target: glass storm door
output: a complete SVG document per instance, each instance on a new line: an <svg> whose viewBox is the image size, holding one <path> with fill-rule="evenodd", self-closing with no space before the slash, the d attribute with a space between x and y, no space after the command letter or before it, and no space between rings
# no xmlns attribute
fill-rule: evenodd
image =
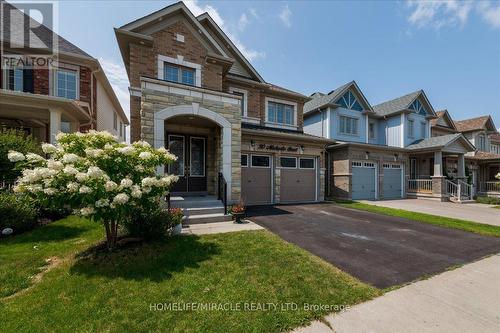
<svg viewBox="0 0 500 333"><path fill-rule="evenodd" d="M184 135L169 134L168 137L168 145L170 152L178 157L177 161L169 165L168 172L179 176L179 181L173 185L172 192L205 192L207 189L206 166L206 139L203 137Z"/></svg>

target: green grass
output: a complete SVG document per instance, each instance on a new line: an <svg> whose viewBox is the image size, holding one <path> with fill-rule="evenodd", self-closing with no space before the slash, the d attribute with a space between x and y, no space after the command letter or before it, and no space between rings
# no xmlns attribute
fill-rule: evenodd
<svg viewBox="0 0 500 333"><path fill-rule="evenodd" d="M497 226L477 223L470 221L422 213L390 208L368 204L352 201L335 200L335 203L344 207L367 211L390 216L395 216L426 223L453 229L458 229L483 235L500 237L500 226Z"/></svg>
<svg viewBox="0 0 500 333"><path fill-rule="evenodd" d="M66 237L51 237L47 235L58 229L43 228L26 235L20 235L3 245L2 251L7 249L11 255L2 255L2 271L5 263L12 269L21 262L32 275L47 256L56 255L66 259L45 274L41 280L24 292L0 301L0 320L3 332L260 332L279 332L307 324L312 320L321 318L331 311L305 309L303 304L350 305L381 295L381 291L362 283L318 258L266 231L255 231L199 236L186 236L171 238L165 241L130 246L113 253L89 251L74 254L87 247L76 241L83 238L88 242L99 239L100 225L72 219L54 223L51 227L64 226L64 229L79 225L80 232L66 233ZM153 304L193 303L202 304L227 304L242 309L231 311L167 311L154 311L149 307ZM249 304L277 304L277 309L251 311L243 307ZM46 251L44 255L37 254L38 259L30 265L34 244ZM10 290L18 290L27 284L11 282ZM297 309L286 308L286 304L296 304ZM43 242L37 238L45 234ZM2 274L0 284L5 282Z"/></svg>

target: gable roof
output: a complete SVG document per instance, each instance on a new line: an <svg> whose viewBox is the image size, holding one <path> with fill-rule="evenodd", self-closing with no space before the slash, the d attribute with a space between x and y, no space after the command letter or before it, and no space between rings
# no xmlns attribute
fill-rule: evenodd
<svg viewBox="0 0 500 333"><path fill-rule="evenodd" d="M493 133L490 138L490 140L496 142L500 142L500 133L498 132L494 133Z"/></svg>
<svg viewBox="0 0 500 333"><path fill-rule="evenodd" d="M446 127L450 129L457 130L456 126L447 109L443 109L445 110L437 111L436 114L436 118L430 120L431 126L433 126ZM440 120L444 120L449 126L444 126L440 124L439 125Z"/></svg>
<svg viewBox="0 0 500 333"><path fill-rule="evenodd" d="M214 30L217 35L216 37L220 38L224 42L226 47L236 55L237 60L240 60L240 62L243 66L246 69L252 74L253 78L261 82L265 82L264 80L251 64L235 45L232 41L212 18L209 14L205 12L197 17L199 21L210 25ZM230 70L236 71L233 69L236 65L234 63ZM238 74L237 72L232 74Z"/></svg>
<svg viewBox="0 0 500 333"><path fill-rule="evenodd" d="M364 95L355 81L353 80L333 90L329 93L325 94L318 92L311 95L312 100L311 100L304 104L304 114L323 108L327 106L339 106L335 104L338 99L342 97L345 92L352 88L354 89L361 99L361 100L368 108L367 110L372 112L374 111Z"/></svg>
<svg viewBox="0 0 500 333"><path fill-rule="evenodd" d="M44 25L42 23L37 30L37 37L46 45L53 45L52 34L56 34L58 41L57 49L58 47L58 52L66 53L92 59L95 59L90 55L81 49L64 38L60 36ZM20 11L13 5L3 0L0 0L0 6L2 6L2 16L1 20L5 22L10 18L7 17L12 9ZM30 16L23 12L24 17L34 26L41 24L30 17ZM6 35L7 37L9 35L11 26L10 24L5 24L4 27ZM3 35L0 34L0 43L3 43Z"/></svg>
<svg viewBox="0 0 500 333"><path fill-rule="evenodd" d="M434 110L434 109L427 98L423 90L419 90L408 94L373 106L374 111L378 114L382 116L386 116L409 110L409 108L414 101L421 96L427 105L433 116L437 115Z"/></svg>
<svg viewBox="0 0 500 333"><path fill-rule="evenodd" d="M455 121L455 125L458 131L462 132L466 132L478 130L484 130L491 131L496 132L496 128L490 115L482 116L464 120L459 121ZM489 126L489 130L488 129Z"/></svg>
<svg viewBox="0 0 500 333"><path fill-rule="evenodd" d="M440 136L432 137L424 139L418 140L405 148L412 150L433 150L442 149L446 147L451 145L458 140L460 140L467 151L475 151L475 147L460 133L451 134Z"/></svg>

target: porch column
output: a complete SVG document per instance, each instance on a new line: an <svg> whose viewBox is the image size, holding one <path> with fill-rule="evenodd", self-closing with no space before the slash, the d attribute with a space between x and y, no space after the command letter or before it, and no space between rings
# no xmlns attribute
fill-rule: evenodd
<svg viewBox="0 0 500 333"><path fill-rule="evenodd" d="M457 178L462 179L466 178L465 171L465 161L464 154L459 154L458 156L457 169L458 167L457 174Z"/></svg>
<svg viewBox="0 0 500 333"><path fill-rule="evenodd" d="M49 110L50 116L50 135L49 140L50 138L50 143L54 144L56 141L56 135L60 132L61 128L61 115L62 113L60 109L51 109Z"/></svg>
<svg viewBox="0 0 500 333"><path fill-rule="evenodd" d="M443 176L443 171L442 173L443 167L442 151L436 151L434 154L434 177Z"/></svg>
<svg viewBox="0 0 500 333"><path fill-rule="evenodd" d="M227 185L227 198L230 202L232 195L232 139L231 141L232 127L223 127L222 130L222 172L226 181Z"/></svg>
<svg viewBox="0 0 500 333"><path fill-rule="evenodd" d="M441 198L441 202L442 201L446 200L446 187L445 178L442 171L443 168L442 163L443 165L442 152L437 150L434 154L434 175L430 178L432 178L432 192L435 197Z"/></svg>

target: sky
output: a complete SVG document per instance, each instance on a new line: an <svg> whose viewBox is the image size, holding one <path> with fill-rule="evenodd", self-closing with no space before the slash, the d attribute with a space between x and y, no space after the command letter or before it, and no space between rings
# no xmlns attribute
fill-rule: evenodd
<svg viewBox="0 0 500 333"><path fill-rule="evenodd" d="M316 91L326 93L347 82L355 80L372 106L423 88L435 110L448 109L455 121L491 113L496 125L500 127L500 2L478 1L451 1L429 1L186 1L187 5L195 15L208 12L250 61L265 80L308 95ZM173 3L169 1L82 1L64 0L59 2L59 34L100 60L125 110L128 114L128 81L117 45L113 29Z"/></svg>

